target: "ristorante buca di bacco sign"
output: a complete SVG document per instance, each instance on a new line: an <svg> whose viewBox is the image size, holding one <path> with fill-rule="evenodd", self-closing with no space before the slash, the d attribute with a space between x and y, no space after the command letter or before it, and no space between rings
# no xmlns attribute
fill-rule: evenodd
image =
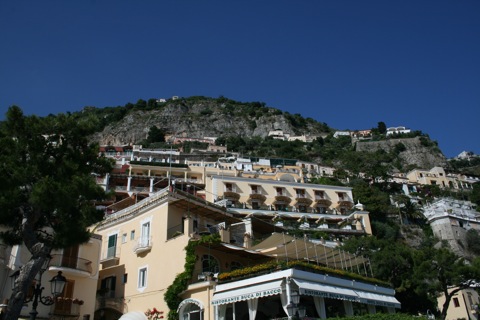
<svg viewBox="0 0 480 320"><path fill-rule="evenodd" d="M275 295L281 294L282 290L281 288L273 288L275 289L264 290L262 291L249 293L230 297L228 297L216 300L215 299L212 301L212 305L219 305L232 303L240 301L248 300L258 298Z"/></svg>

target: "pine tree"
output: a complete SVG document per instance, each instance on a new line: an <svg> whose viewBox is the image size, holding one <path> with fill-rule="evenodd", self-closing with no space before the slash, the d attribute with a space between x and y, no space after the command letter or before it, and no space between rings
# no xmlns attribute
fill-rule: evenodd
<svg viewBox="0 0 480 320"><path fill-rule="evenodd" d="M0 236L7 245L24 245L31 254L31 258L21 269L10 299L5 319L18 319L28 289L53 248L65 248L88 241L90 234L87 228L102 219L103 215L94 205L94 201L105 196L104 190L96 184L94 174L102 175L113 169L109 159L98 157L98 147L88 141L88 136L95 130L95 122L90 119L79 120L70 115L60 115L41 118L34 116L25 116L19 107L13 106L7 111L6 120L0 125L0 176L2 180L0 184L0 221L1 229Z"/></svg>

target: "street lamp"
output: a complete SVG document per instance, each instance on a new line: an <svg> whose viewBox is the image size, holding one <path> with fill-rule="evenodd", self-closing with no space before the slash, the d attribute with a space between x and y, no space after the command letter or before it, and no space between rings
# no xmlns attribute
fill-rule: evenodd
<svg viewBox="0 0 480 320"><path fill-rule="evenodd" d="M292 291L290 297L290 302L286 307L289 319L302 319L304 318L306 314L306 310L305 306L303 306L299 305L300 300L300 296L297 291Z"/></svg>
<svg viewBox="0 0 480 320"><path fill-rule="evenodd" d="M42 267L39 273L39 280L36 284L33 289L33 296L28 298L23 302L27 303L33 301L32 308L30 315L30 320L35 320L38 313L36 310L39 302L46 306L52 305L55 301L55 297L59 296L63 291L64 288L67 281L60 271L49 281L51 285L51 294L53 295L53 299L49 296L43 296L41 295L44 288L41 284L42 276L48 267L48 264L50 259L46 259L46 263ZM17 270L10 277L12 281L12 289L15 285L15 283L21 271Z"/></svg>

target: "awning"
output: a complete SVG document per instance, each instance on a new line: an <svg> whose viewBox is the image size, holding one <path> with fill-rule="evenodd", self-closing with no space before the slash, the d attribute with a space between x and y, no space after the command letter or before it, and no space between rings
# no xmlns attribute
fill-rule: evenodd
<svg viewBox="0 0 480 320"><path fill-rule="evenodd" d="M118 319L121 320L147 320L147 318L143 312L137 311L132 311L134 312L129 312L125 314L124 314Z"/></svg>
<svg viewBox="0 0 480 320"><path fill-rule="evenodd" d="M275 295L281 294L282 290L282 279L274 281L252 285L230 290L214 293L212 301L212 305L221 305L226 304L258 298Z"/></svg>
<svg viewBox="0 0 480 320"><path fill-rule="evenodd" d="M360 302L373 305L380 306L398 308L402 307L401 306L400 302L394 297L392 296L384 295L376 293L355 290L360 299Z"/></svg>
<svg viewBox="0 0 480 320"><path fill-rule="evenodd" d="M318 296L319 297L335 299L351 301L355 302L359 302L359 297L355 291L351 289L343 288L335 286L322 284L318 283L303 281L304 280L293 279L299 288L300 295Z"/></svg>

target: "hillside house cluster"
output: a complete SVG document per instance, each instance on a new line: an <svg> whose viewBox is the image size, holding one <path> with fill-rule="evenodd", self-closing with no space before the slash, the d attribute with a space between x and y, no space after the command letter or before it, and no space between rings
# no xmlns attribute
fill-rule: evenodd
<svg viewBox="0 0 480 320"><path fill-rule="evenodd" d="M116 165L111 174L96 177L98 184L114 195L111 199L97 206L105 211L104 221L92 227L92 238L88 243L71 248L55 251L43 273L43 283L61 271L69 281L60 302L49 307L39 306L39 316L52 319L96 319L100 320L129 319L166 318L169 311L175 311L180 319L269 319L295 316L319 318L382 312L387 314L401 307L393 289L373 278L368 259L343 251L338 244L344 237L372 235L369 214L359 202L354 202L351 188L310 183L312 177L333 176L335 169L308 162L286 159L242 158L222 151L214 150L219 156L213 159L202 154L186 154L174 149L145 149L140 146L106 147L101 148L102 154L115 159ZM431 205L431 214L427 216L438 235L459 239L469 227L478 228L477 217L465 211L465 205L451 202L452 209L440 204ZM407 174L397 174L391 177L406 186L406 193L423 184L435 184L445 188L469 189L476 180L470 177L449 176L440 167L427 171L415 170ZM30 258L28 252L20 246L10 247L2 244L0 251L3 267L0 273L3 285L0 298L7 299L12 291L6 280ZM184 286L173 292L179 303L164 300L179 274L188 278ZM293 236L298 229L318 232L323 237L316 239ZM28 317L29 304L22 314ZM203 241L208 234L213 241Z"/></svg>

